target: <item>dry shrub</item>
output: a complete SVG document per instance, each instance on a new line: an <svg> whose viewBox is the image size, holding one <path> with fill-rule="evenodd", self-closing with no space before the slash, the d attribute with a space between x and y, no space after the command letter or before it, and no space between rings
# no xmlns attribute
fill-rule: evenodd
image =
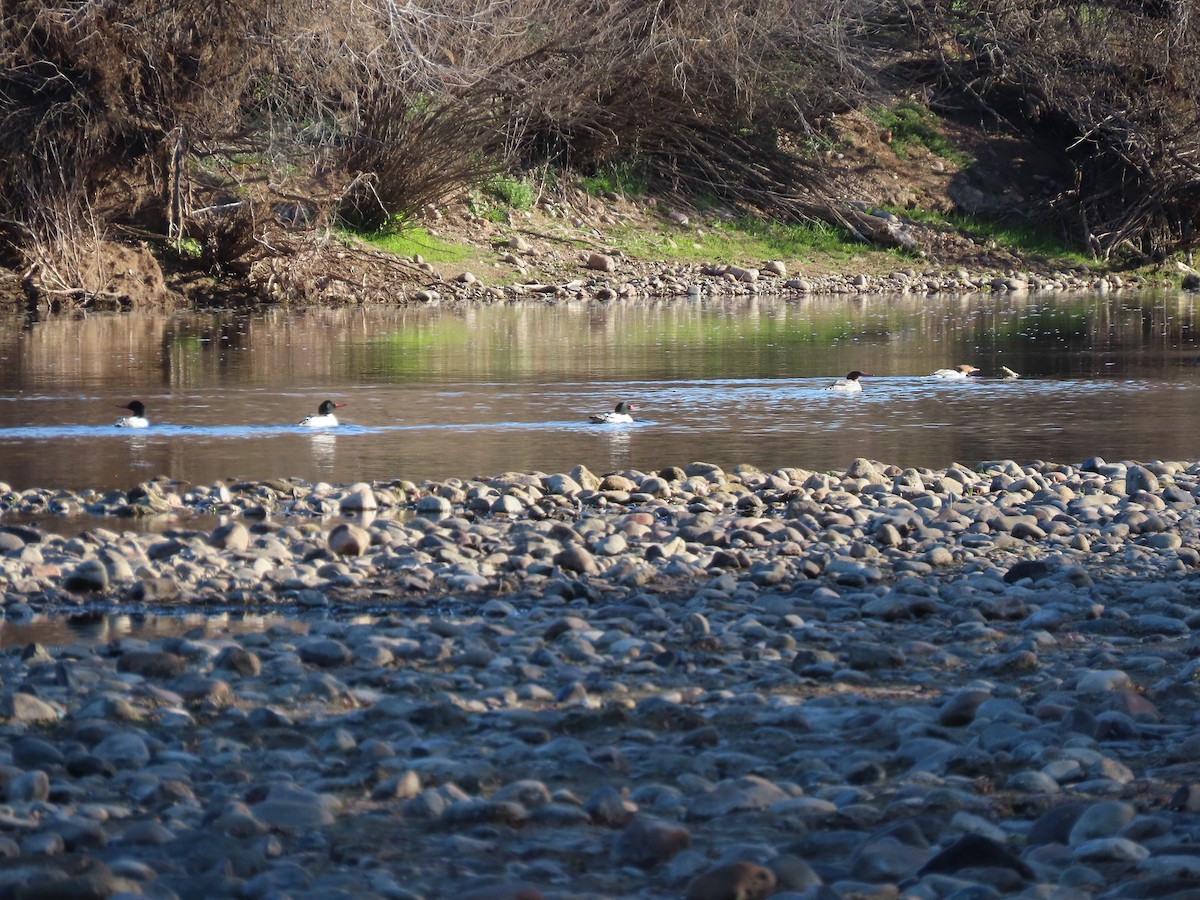
<svg viewBox="0 0 1200 900"><path fill-rule="evenodd" d="M580 169L637 158L657 188L693 195L706 194L784 214L808 207L811 188L819 182L818 173L782 145L788 137L812 131L814 121L847 105L865 81L847 53L851 2L816 3L793 0L699 0L692 2L617 0L608 3L560 1L528 4L527 51L495 69L495 95L505 107L511 142L530 160L552 159Z"/></svg>
<svg viewBox="0 0 1200 900"><path fill-rule="evenodd" d="M254 246L253 222L268 218L278 196L313 171L313 123L332 120L338 77L347 75L350 65L335 47L307 36L327 35L330 23L319 4L280 4L264 0L197 0L60 3L19 0L4 6L0 23L0 174L0 221L21 264L56 273L58 281L91 290L71 246L122 233L171 241L194 237L205 247L205 262L228 263ZM229 217L211 211L241 197L266 208L266 214ZM240 153L255 159L254 172L245 176L228 162ZM292 170L296 177L273 177ZM303 61L293 52L303 45Z"/></svg>
<svg viewBox="0 0 1200 900"><path fill-rule="evenodd" d="M345 164L354 179L348 186L338 210L342 217L356 227L369 231L416 217L425 207L438 204L455 191L500 167L499 123L484 98L446 97L430 102L399 87L380 85L362 104L360 128L349 138Z"/></svg>
<svg viewBox="0 0 1200 900"><path fill-rule="evenodd" d="M927 47L937 49L943 79L966 92L987 112L1043 139L1056 140L1074 172L1073 183L1053 197L1045 211L1055 213L1081 245L1106 258L1122 247L1152 258L1196 246L1200 236L1195 220L1200 203L1200 59L1200 19L1191 3L1177 0L1046 3L1042 0L980 0L969 4L940 0L906 3Z"/></svg>
<svg viewBox="0 0 1200 900"><path fill-rule="evenodd" d="M812 118L843 103L862 78L847 62L845 12L855 0L701 0L697 2L620 0L319 0L287 5L268 0L57 0L14 0L0 9L0 228L18 261L82 286L84 273L69 252L73 243L122 235L201 245L200 263L214 270L243 272L264 252L263 229L323 225L338 210L363 227L413 213L512 159L584 166L640 155L660 184L787 207L816 176L778 148L778 136L808 128Z"/></svg>
<svg viewBox="0 0 1200 900"><path fill-rule="evenodd" d="M331 238L325 234L285 235L276 247L277 252L256 260L250 265L246 280L247 287L260 300L308 305L333 305L353 303L388 303L397 301L397 285L428 277L421 267L404 259L361 245L336 244L336 252L331 252Z"/></svg>

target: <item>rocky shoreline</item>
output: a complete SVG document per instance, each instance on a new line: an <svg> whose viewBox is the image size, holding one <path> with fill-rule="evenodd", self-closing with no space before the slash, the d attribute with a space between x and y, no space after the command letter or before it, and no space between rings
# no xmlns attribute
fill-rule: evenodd
<svg viewBox="0 0 1200 900"><path fill-rule="evenodd" d="M231 606L286 612L290 626L232 635L216 623L180 637L10 649L0 655L0 898L144 896L166 898L758 898L1193 898L1200 871L1200 610L1200 462L1110 463L1095 458L1079 465L998 461L933 471L857 460L842 474L693 464L652 473L511 473L484 480L337 486L279 481L199 487L153 481L128 492L0 491L0 574L6 619L116 604L163 611ZM112 525L70 537L6 521L7 515L111 515ZM120 515L178 515L178 527L156 535L122 530ZM223 517L217 528L188 528L192 515Z"/></svg>

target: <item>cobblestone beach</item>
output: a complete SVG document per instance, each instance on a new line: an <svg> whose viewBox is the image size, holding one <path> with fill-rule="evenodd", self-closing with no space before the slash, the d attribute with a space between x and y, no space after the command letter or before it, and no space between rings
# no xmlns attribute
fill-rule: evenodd
<svg viewBox="0 0 1200 900"><path fill-rule="evenodd" d="M467 900L670 897L704 900L883 898L1193 898L1200 878L1200 461L1108 462L1097 458L1074 464L998 462L907 470L860 458L838 474L693 464L651 473L511 473L484 480L323 486L279 481L197 487L155 481L113 494L0 490L0 576L6 620L115 607L163 612L237 608L283 613L287 624L236 635L215 623L171 638L8 648L0 658L0 898L461 898ZM68 537L24 522L83 513L112 524ZM175 515L178 526L156 534L122 529L129 515Z"/></svg>

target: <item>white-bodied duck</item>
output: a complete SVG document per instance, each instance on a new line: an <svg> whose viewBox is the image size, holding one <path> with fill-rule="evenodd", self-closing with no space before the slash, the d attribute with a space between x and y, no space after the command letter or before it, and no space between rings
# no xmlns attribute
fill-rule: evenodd
<svg viewBox="0 0 1200 900"><path fill-rule="evenodd" d="M826 389L828 390L842 392L862 392L862 386L859 379L868 374L857 370L849 372L844 378L839 379Z"/></svg>
<svg viewBox="0 0 1200 900"><path fill-rule="evenodd" d="M117 407L128 410L133 414L122 418L115 423L116 427L127 428L145 428L149 427L149 422L145 415L145 406L141 401L133 400L127 404Z"/></svg>
<svg viewBox="0 0 1200 900"><path fill-rule="evenodd" d="M631 414L637 407L630 403L625 401L618 402L613 411L600 414L591 415L588 422L600 424L628 424L634 421Z"/></svg>
<svg viewBox="0 0 1200 900"><path fill-rule="evenodd" d="M336 427L339 423L334 410L345 406L329 400L325 400L319 405L317 414L309 416L300 421L298 425L304 427Z"/></svg>
<svg viewBox="0 0 1200 900"><path fill-rule="evenodd" d="M968 364L964 364L951 368L946 368L937 370L931 374L931 377L946 379L966 379L973 373L980 371L977 367L972 366Z"/></svg>

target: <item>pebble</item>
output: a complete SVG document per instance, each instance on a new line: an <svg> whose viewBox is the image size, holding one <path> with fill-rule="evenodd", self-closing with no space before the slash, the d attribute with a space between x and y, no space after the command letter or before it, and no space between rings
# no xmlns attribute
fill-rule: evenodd
<svg viewBox="0 0 1200 900"><path fill-rule="evenodd" d="M654 472L507 473L490 479L338 486L282 482L188 493L197 510L232 517L213 531L123 532L116 526L73 538L28 526L0 531L0 578L5 616L14 623L88 610L237 608L264 623L256 632L217 616L172 634L4 648L0 663L0 891L14 896L632 898L738 898L1171 896L1198 878L1195 757L1200 747L1196 561L1181 550L1200 548L1200 463L1187 461L1020 465L1007 459L931 472L859 459L844 472L760 471L695 462ZM113 515L148 496L180 510L169 485L103 500Z"/></svg>

